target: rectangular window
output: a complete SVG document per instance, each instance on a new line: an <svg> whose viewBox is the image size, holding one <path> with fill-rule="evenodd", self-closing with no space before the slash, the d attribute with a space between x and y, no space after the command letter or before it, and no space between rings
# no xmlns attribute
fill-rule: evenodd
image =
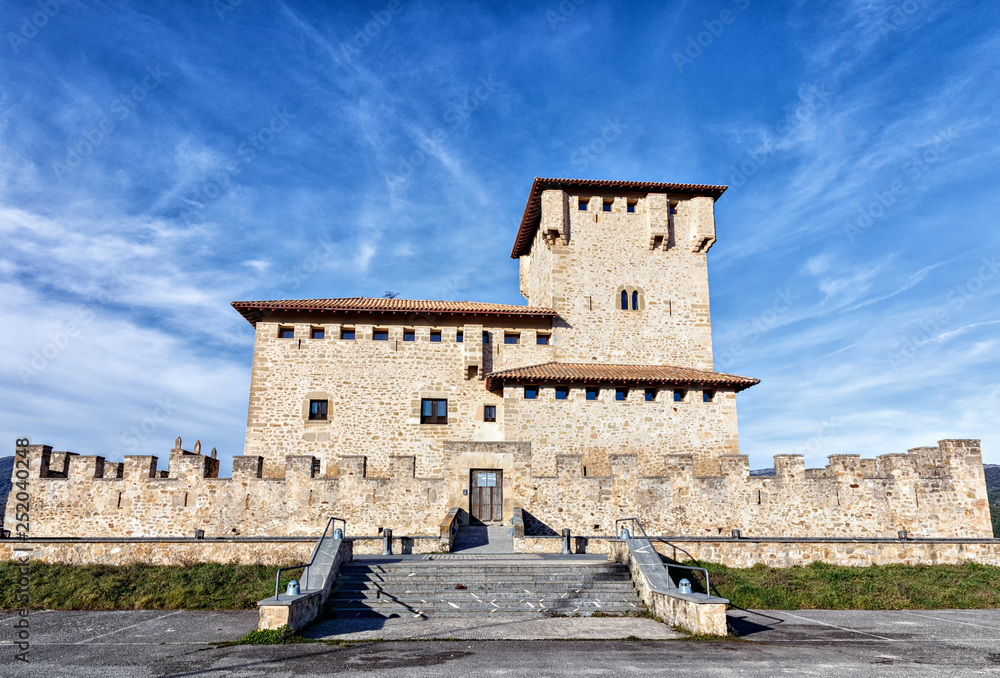
<svg viewBox="0 0 1000 678"><path fill-rule="evenodd" d="M549 345L550 341L550 335L546 334L536 334L536 345Z"/></svg>
<svg viewBox="0 0 1000 678"><path fill-rule="evenodd" d="M460 330L459 329L456 333L456 342L459 343L464 343L464 331Z"/></svg>
<svg viewBox="0 0 1000 678"><path fill-rule="evenodd" d="M645 401L652 402L656 400L657 390L656 388L645 388Z"/></svg>
<svg viewBox="0 0 1000 678"><path fill-rule="evenodd" d="M504 344L519 344L519 334L505 333L504 338Z"/></svg>
<svg viewBox="0 0 1000 678"><path fill-rule="evenodd" d="M447 399L421 399L421 424L447 424Z"/></svg>
<svg viewBox="0 0 1000 678"><path fill-rule="evenodd" d="M403 338L404 342L411 342L415 341L415 330L411 329L404 329L403 334Z"/></svg>
<svg viewBox="0 0 1000 678"><path fill-rule="evenodd" d="M442 334L440 330L432 330L430 333L430 342L436 343L440 343L442 339Z"/></svg>
<svg viewBox="0 0 1000 678"><path fill-rule="evenodd" d="M674 402L683 402L686 394L685 389L679 388L675 388L673 392L673 398Z"/></svg>
<svg viewBox="0 0 1000 678"><path fill-rule="evenodd" d="M603 206L602 207L604 212L611 212L612 210L613 200L608 200L606 198L603 202Z"/></svg>
<svg viewBox="0 0 1000 678"><path fill-rule="evenodd" d="M555 400L567 400L569 391L568 387L564 386L557 386L555 389Z"/></svg>
<svg viewBox="0 0 1000 678"><path fill-rule="evenodd" d="M578 209L581 211L586 211L588 208L589 198L580 197L578 201Z"/></svg>
<svg viewBox="0 0 1000 678"><path fill-rule="evenodd" d="M489 344L491 343L490 334L488 331L483 331L482 336L482 343L485 344Z"/></svg>
<svg viewBox="0 0 1000 678"><path fill-rule="evenodd" d="M496 422L496 405L484 405L484 422Z"/></svg>
<svg viewBox="0 0 1000 678"><path fill-rule="evenodd" d="M308 419L311 420L327 420L328 402L327 400L310 400Z"/></svg>
<svg viewBox="0 0 1000 678"><path fill-rule="evenodd" d="M634 213L636 210L636 201L632 200L631 200L627 202L627 212L630 213Z"/></svg>
<svg viewBox="0 0 1000 678"><path fill-rule="evenodd" d="M629 388L618 387L620 388L616 388L616 401L623 401L627 400Z"/></svg>
<svg viewBox="0 0 1000 678"><path fill-rule="evenodd" d="M325 339L325 329L322 327L311 327L311 339Z"/></svg>
<svg viewBox="0 0 1000 678"><path fill-rule="evenodd" d="M526 385L524 388L524 399L537 399L538 391L538 387L535 385Z"/></svg>
<svg viewBox="0 0 1000 678"><path fill-rule="evenodd" d="M705 389L707 390L703 390L703 402L712 402L714 399L715 391L710 389Z"/></svg>
<svg viewBox="0 0 1000 678"><path fill-rule="evenodd" d="M373 340L378 341L389 341L389 333L388 329L375 329L373 332Z"/></svg>
<svg viewBox="0 0 1000 678"><path fill-rule="evenodd" d="M341 340L355 340L355 328L351 328L343 327L341 330Z"/></svg>
<svg viewBox="0 0 1000 678"><path fill-rule="evenodd" d="M294 327L279 327L278 332L278 338L294 338Z"/></svg>
<svg viewBox="0 0 1000 678"><path fill-rule="evenodd" d="M598 400L599 387L586 387L586 400L590 401L594 401Z"/></svg>

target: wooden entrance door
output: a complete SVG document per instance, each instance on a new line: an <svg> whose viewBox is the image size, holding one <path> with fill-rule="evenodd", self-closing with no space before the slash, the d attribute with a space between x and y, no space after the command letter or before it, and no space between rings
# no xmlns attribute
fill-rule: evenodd
<svg viewBox="0 0 1000 678"><path fill-rule="evenodd" d="M499 523L503 521L502 471L490 469L473 469L471 473L470 492L470 515L473 522L490 523Z"/></svg>

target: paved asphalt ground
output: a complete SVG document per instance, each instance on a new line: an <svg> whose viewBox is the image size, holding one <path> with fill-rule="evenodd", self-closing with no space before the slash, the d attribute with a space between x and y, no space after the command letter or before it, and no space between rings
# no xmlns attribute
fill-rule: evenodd
<svg viewBox="0 0 1000 678"><path fill-rule="evenodd" d="M15 662L11 624L17 617L0 615L0 676L102 676L193 676L318 676L342 673L364 676L622 676L626 675L743 676L945 676L1000 675L1000 610L873 612L846 611L730 612L730 618L741 637L737 640L703 642L688 640L514 640L388 641L342 645L315 643L274 646L219 646L215 644L235 639L256 626L257 612L39 612L31 614L30 664Z"/></svg>

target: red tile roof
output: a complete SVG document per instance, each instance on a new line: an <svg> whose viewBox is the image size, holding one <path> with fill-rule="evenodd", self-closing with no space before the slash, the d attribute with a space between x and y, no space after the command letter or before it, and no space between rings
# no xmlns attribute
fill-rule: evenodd
<svg viewBox="0 0 1000 678"><path fill-rule="evenodd" d="M758 379L722 373L667 365L645 365L581 364L549 362L541 364L498 371L487 374L487 389L494 390L505 382L526 383L578 383L591 384L616 383L633 383L718 386L723 387L733 387L738 392L759 383Z"/></svg>
<svg viewBox="0 0 1000 678"><path fill-rule="evenodd" d="M540 201L543 190L557 189L571 191L591 191L665 193L683 193L708 196L718 199L728 187L721 185L687 184L625 181L542 178L536 177L533 182L510 258L517 258L530 252L531 246L540 222L541 210Z"/></svg>
<svg viewBox="0 0 1000 678"><path fill-rule="evenodd" d="M353 298L252 301L234 301L231 305L253 325L261 319L263 311L270 310L342 312L407 314L412 313L423 313L439 315L525 317L555 317L556 311L546 308L501 304L461 301L441 301L355 297Z"/></svg>

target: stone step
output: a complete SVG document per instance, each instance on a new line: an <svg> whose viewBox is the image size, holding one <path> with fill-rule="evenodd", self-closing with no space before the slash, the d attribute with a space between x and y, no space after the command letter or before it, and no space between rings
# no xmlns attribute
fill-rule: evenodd
<svg viewBox="0 0 1000 678"><path fill-rule="evenodd" d="M630 614L641 613L645 608L637 599L635 603L606 601L581 601L577 604L550 604L543 602L532 601L516 604L469 604L426 602L403 603L391 602L374 603L370 602L338 605L333 610L333 616L341 618L349 617L432 616L549 616L557 614L567 615L578 614L584 615L595 614Z"/></svg>
<svg viewBox="0 0 1000 678"><path fill-rule="evenodd" d="M456 601L460 600L479 599L495 601L504 600L574 600L595 599L604 600L613 599L617 600L639 598L632 585L612 589L593 589L540 591L536 590L505 590L501 591L471 590L446 590L434 589L410 590L394 592L381 590L353 591L337 590L332 595L332 600L413 600L428 599Z"/></svg>
<svg viewBox="0 0 1000 678"><path fill-rule="evenodd" d="M564 573L506 574L497 574L469 572L458 572L442 574L417 572L409 573L404 572L387 574L342 572L338 576L338 580L349 581L401 582L411 580L460 583L486 581L531 582L566 582L619 581L631 579L627 572L603 572L583 574Z"/></svg>
<svg viewBox="0 0 1000 678"><path fill-rule="evenodd" d="M578 576L589 576L611 574L629 576L628 568L586 567L537 568L503 567L495 567L489 568L479 567L457 568L453 567L441 568L426 567L414 568L394 568L390 569L360 568L343 567L339 572L344 575L355 576L374 576L378 577L419 575L424 576L455 576L463 574L471 574L495 576L537 576L541 575Z"/></svg>
<svg viewBox="0 0 1000 678"><path fill-rule="evenodd" d="M366 591L395 593L411 591L427 592L432 591L440 592L455 591L496 592L496 593L529 591L543 593L557 593L579 591L634 591L632 581L626 580L613 582L593 582L584 584L570 585L563 583L547 583L529 582L521 584L507 582L467 583L459 584L465 587L461 589L455 585L443 586L435 583L416 581L410 581L397 584L390 584L375 582L337 582L336 592L359 594Z"/></svg>

